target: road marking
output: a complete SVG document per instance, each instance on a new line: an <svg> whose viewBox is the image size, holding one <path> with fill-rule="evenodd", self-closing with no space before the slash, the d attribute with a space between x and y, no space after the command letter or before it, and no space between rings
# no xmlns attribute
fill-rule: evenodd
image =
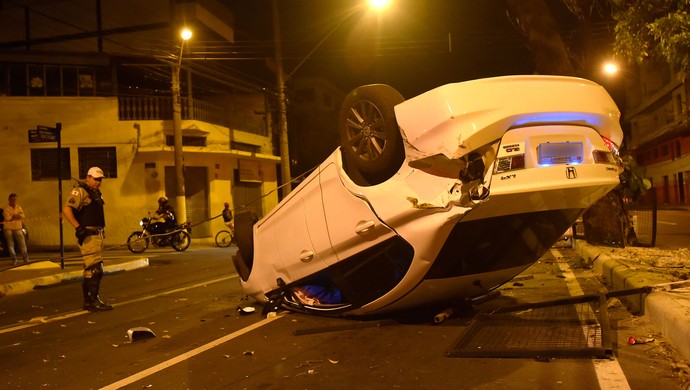
<svg viewBox="0 0 690 390"><path fill-rule="evenodd" d="M593 362L596 375L601 389L614 390L627 390L631 389L627 380L618 361L614 359L595 359ZM564 259L563 255L556 249L549 250L554 257L558 266L566 280L566 285L571 296L585 295L583 291L570 267Z"/></svg>
<svg viewBox="0 0 690 390"><path fill-rule="evenodd" d="M181 362L189 359L208 350L216 347L231 340L270 323L287 315L287 313L282 313L275 316L267 318L211 342L168 360L143 371L101 388L103 390L117 389L126 386Z"/></svg>
<svg viewBox="0 0 690 390"><path fill-rule="evenodd" d="M65 313L48 316L32 318L27 322L0 328L0 334L8 333L44 324L58 321L87 314L91 312L84 310L78 310ZM188 290L216 283L238 278L237 274L226 276L175 289L162 292L157 294L149 295L113 304L112 307L117 307L139 302Z"/></svg>
<svg viewBox="0 0 690 390"><path fill-rule="evenodd" d="M661 221L657 220L657 223L660 224L673 225L673 226L677 225L677 223Z"/></svg>

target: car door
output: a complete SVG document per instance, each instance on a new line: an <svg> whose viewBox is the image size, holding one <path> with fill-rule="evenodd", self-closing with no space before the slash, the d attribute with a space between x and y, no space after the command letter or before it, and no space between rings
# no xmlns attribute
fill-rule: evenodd
<svg viewBox="0 0 690 390"><path fill-rule="evenodd" d="M284 282L288 283L313 274L323 269L326 265L315 249L309 231L325 230L325 223L321 201L318 175L314 174L309 177L294 191L290 194L290 198L283 202L258 224L255 234L255 259L263 259L255 263L254 267L263 269L259 273L270 272L276 272L270 277L274 283L277 278L281 278Z"/></svg>
<svg viewBox="0 0 690 390"><path fill-rule="evenodd" d="M346 189L338 175L338 169L335 163L331 162L322 166L320 177L321 194L328 237L330 241L331 251L329 252L323 243L323 237L317 237L321 246L322 259L329 265L347 259L392 237L396 234L378 219L366 201L356 196Z"/></svg>

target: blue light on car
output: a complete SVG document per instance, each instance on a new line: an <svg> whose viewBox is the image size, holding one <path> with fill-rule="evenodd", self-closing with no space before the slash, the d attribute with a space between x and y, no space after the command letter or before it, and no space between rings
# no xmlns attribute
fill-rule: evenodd
<svg viewBox="0 0 690 390"><path fill-rule="evenodd" d="M513 126L518 127L534 123L554 122L555 123L571 123L575 122L579 123L586 122L586 123L599 124L600 120L597 116L589 115L583 113L563 112L553 112L549 113L539 113L523 117L515 122Z"/></svg>
<svg viewBox="0 0 690 390"><path fill-rule="evenodd" d="M542 163L537 165L540 167L549 167L559 165L561 164ZM581 165L582 163L578 161L575 161L567 163L564 165Z"/></svg>

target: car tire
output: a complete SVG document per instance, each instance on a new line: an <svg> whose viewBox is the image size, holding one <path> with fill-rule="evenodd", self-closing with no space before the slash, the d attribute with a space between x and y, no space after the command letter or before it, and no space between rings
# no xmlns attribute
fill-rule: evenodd
<svg viewBox="0 0 690 390"><path fill-rule="evenodd" d="M389 178L398 170L404 159L404 147L401 133L395 117L394 106L403 102L404 98L399 92L392 87L384 84L373 84L359 87L350 92L345 99L341 108L339 122L339 130L343 157L346 170L354 170L358 172L347 172L356 176L361 175L372 181L381 182Z"/></svg>

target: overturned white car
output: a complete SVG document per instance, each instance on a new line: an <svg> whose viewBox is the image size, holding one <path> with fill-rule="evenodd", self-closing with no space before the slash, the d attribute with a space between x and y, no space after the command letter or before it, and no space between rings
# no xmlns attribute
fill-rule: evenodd
<svg viewBox="0 0 690 390"><path fill-rule="evenodd" d="M341 147L333 153L269 214L257 221L239 213L236 224L239 251L234 260L245 293L270 306L330 315L360 315L389 312L425 305L448 304L483 295L505 283L539 259L575 221L583 210L619 184L620 167L616 149L623 139L617 106L600 85L584 79L552 76L506 76L445 85L408 100L388 85L368 85L355 89L345 98L340 119Z"/></svg>

